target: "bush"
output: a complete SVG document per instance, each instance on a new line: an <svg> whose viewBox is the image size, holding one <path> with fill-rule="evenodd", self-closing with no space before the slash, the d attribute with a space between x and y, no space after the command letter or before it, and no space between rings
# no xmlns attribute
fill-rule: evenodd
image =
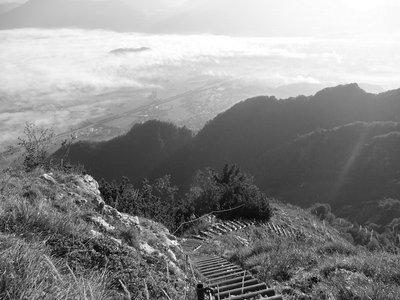
<svg viewBox="0 0 400 300"><path fill-rule="evenodd" d="M103 179L100 182L100 191L106 203L120 211L145 218L149 218L155 221L163 224L171 230L175 229L190 215L191 211L183 201L177 198L178 188L170 183L170 175L165 176L157 179L152 183L146 179L142 182L142 186L138 189L134 188L129 179L124 177L119 184L114 181L110 184Z"/></svg>
<svg viewBox="0 0 400 300"><path fill-rule="evenodd" d="M194 182L187 197L189 202L194 206L195 213L200 215L212 212L216 212L218 217L224 219L234 219L238 218L253 219L264 221L269 221L271 214L271 208L267 198L258 188L253 182L251 177L241 172L237 166L233 166L225 165L220 174L210 168L204 171L199 171L195 177Z"/></svg>
<svg viewBox="0 0 400 300"><path fill-rule="evenodd" d="M330 216L331 212L331 208L330 205L326 203L322 204L320 203L316 203L310 208L310 212L315 215L319 217L322 220L326 219L329 216L331 219L332 217Z"/></svg>
<svg viewBox="0 0 400 300"><path fill-rule="evenodd" d="M336 253L339 254L348 255L352 255L356 254L356 250L355 248L340 242L330 242L318 248L318 252L322 254L327 254L331 255Z"/></svg>
<svg viewBox="0 0 400 300"><path fill-rule="evenodd" d="M35 124L27 122L24 131L24 137L19 137L18 140L19 140L18 145L23 148L24 154L24 161L23 163L26 170L30 171L40 166L44 166L48 155L48 151L53 142L54 134L53 129L46 129L38 127Z"/></svg>

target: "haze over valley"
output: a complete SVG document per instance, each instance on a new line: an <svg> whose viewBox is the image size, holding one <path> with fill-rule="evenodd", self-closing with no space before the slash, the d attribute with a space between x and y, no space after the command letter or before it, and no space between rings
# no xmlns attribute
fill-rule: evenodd
<svg viewBox="0 0 400 300"><path fill-rule="evenodd" d="M44 126L53 126L58 134L82 127L79 136L83 138L105 139L127 131L132 124L154 118L171 121L197 131L209 120L235 103L255 95L273 95L281 99L302 94L310 95L327 86L356 82L367 91L377 93L399 87L400 41L394 27L398 19L389 17L400 8L394 0L386 6L377 1L338 2L336 6L327 6L321 1L315 1L313 10L307 1L296 1L297 14L289 0L284 3L267 5L264 1L254 0L248 6L235 0L227 16L224 12L228 1L176 1L147 1L133 4L127 1L61 0L54 1L32 0L12 3L1 1L3 5L15 8L4 11L0 21L0 63L2 67L0 74L0 145L3 149L16 141L26 121L32 121ZM295 26L290 26L279 12L285 11ZM318 28L303 20L302 14L310 17ZM337 27L328 26L333 17L337 18ZM119 29L115 22L126 22L125 27ZM234 19L242 19L239 29L234 23ZM212 18L206 22L205 16L211 12ZM164 99L178 96L162 105ZM102 122L113 116L112 122Z"/></svg>
<svg viewBox="0 0 400 300"><path fill-rule="evenodd" d="M16 137L21 134L25 121L36 121L39 125L54 126L60 132L113 115L177 95L181 95L173 102L128 114L124 120L105 124L113 128L110 132L124 132L134 123L153 118L168 120L198 131L208 120L237 102L255 95L275 95L280 99L301 94L310 95L327 86L356 81L367 90L375 93L394 88L400 80L398 70L400 66L400 42L396 40L379 40L372 38L338 39L316 38L251 38L208 35L154 35L134 33L118 33L107 31L72 29L16 29L0 31L0 61L2 68L0 75L0 128L1 134L0 145L5 146L15 141ZM115 52L119 49L141 49L148 50Z"/></svg>

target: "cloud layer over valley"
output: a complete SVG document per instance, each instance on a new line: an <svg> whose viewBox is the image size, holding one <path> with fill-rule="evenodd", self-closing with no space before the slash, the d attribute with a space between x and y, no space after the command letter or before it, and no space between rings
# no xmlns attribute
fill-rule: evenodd
<svg viewBox="0 0 400 300"><path fill-rule="evenodd" d="M132 105L146 100L139 96L155 89L162 90L176 88L184 91L186 82L198 80L235 80L267 87L275 87L292 84L318 84L324 86L352 82L357 82L378 85L386 89L400 87L400 41L393 37L383 38L333 39L294 38L250 38L204 35L151 35L93 30L63 29L59 30L43 29L19 29L0 31L0 132L0 145L5 145L21 133L25 121L40 121L41 126L55 124L57 129L66 129L90 118L104 116L115 106L128 102ZM131 97L109 98L102 93L128 88L132 91ZM114 49L126 48L135 50L143 47L151 49L147 51L130 51L110 53Z"/></svg>

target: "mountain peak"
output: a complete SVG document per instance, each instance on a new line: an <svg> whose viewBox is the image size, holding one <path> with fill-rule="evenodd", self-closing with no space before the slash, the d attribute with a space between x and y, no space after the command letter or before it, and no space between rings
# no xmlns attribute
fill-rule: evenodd
<svg viewBox="0 0 400 300"><path fill-rule="evenodd" d="M332 96L357 96L368 94L356 83L349 83L351 84L338 85L338 86L326 88L322 90L315 94L315 97L321 98L320 97L324 98Z"/></svg>

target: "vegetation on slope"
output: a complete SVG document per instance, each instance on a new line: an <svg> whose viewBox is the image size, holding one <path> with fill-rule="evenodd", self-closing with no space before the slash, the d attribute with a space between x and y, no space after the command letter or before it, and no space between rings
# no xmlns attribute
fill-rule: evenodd
<svg viewBox="0 0 400 300"><path fill-rule="evenodd" d="M292 142L266 153L256 161L257 166L254 166L257 182L267 193L295 204L305 206L309 206L316 202L331 203L332 207L336 214L350 218L361 223L367 222L369 218L364 218L358 211L368 205L377 208L378 202L386 198L400 198L400 190L398 184L398 171L400 167L400 162L397 154L400 144L399 134L400 128L400 123L390 122L376 122L370 123L357 122L331 129L319 130L300 136ZM376 218L372 222L384 225L396 216L387 211L386 215Z"/></svg>
<svg viewBox="0 0 400 300"><path fill-rule="evenodd" d="M96 182L89 176L53 170L52 173L45 173L39 168L30 172L11 170L2 173L0 180L0 299L129 299L182 299L189 294L189 288L194 284L184 271L187 268L183 253L175 238L170 235L165 227L153 221L124 214L103 203Z"/></svg>
<svg viewBox="0 0 400 300"><path fill-rule="evenodd" d="M199 132L188 146L180 150L158 169L161 174L169 173L178 183L187 183L187 179L199 169L206 167L219 168L225 162L236 163L254 175L258 166L258 158L265 153L291 142L299 136L321 129L328 129L359 121L363 122L384 121L400 122L400 118L395 112L400 110L399 91L375 95L366 93L355 84L350 84L322 90L315 95L310 97L298 96L300 97L279 100L274 97L257 97L241 102L214 118ZM256 178L257 183L263 178Z"/></svg>
<svg viewBox="0 0 400 300"><path fill-rule="evenodd" d="M27 151L24 163L25 170L5 170L0 176L0 299L11 299L139 299L193 299L193 278L185 256L177 241L164 226L151 220L119 212L116 208L157 219L171 226L176 226L179 216L185 221L189 213L203 214L215 209L228 211L220 217L235 218L244 215L262 222L270 220L276 225L290 228L297 233L291 236L278 236L268 233L264 226L256 226L206 242L198 254L216 254L224 256L239 264L269 285L274 286L289 299L400 299L400 257L385 250L398 251L396 239L391 245L383 242L389 235L363 235L363 229L335 217L327 204L314 206L309 212L294 206L266 199L249 177L234 166L226 165L220 173L209 169L198 173L190 191L184 200L177 200L177 188L172 185L168 176L158 179L154 184L144 181L141 189L136 189L126 179L121 183L104 184L102 192L108 203L103 201L96 181L89 176L70 171L54 169L43 171L47 162L40 158L36 166L32 168L30 156L36 157L36 152ZM383 207L397 208L397 200L387 199L381 203ZM390 227L395 239L398 228L392 221ZM168 217L168 208L175 209ZM240 212L230 209L240 207Z"/></svg>
<svg viewBox="0 0 400 300"><path fill-rule="evenodd" d="M195 215L199 216L213 212L217 213L219 218L230 219L241 218L265 221L269 220L271 213L268 199L254 184L251 177L245 174L236 166L225 165L220 174L211 168L197 173L191 186L190 192L182 197L178 195L178 188L172 185L169 176L165 176L156 180L151 184L148 180L144 180L141 187L137 190L130 182L128 178L124 178L120 184L115 181L109 183L104 180L100 182L100 190L107 204L123 212L150 218L162 223L174 232L183 222L189 221Z"/></svg>
<svg viewBox="0 0 400 300"><path fill-rule="evenodd" d="M385 226L378 225L369 221L365 226L361 226L356 223L352 223L347 220L341 218L337 218L334 214L332 214L330 205L326 203L324 204L317 203L312 206L310 212L319 217L323 222L328 224L343 234L341 235L355 245L361 245L372 251L377 250L382 250L394 253L400 253L400 225L397 218L390 223ZM381 203L390 208L394 208L400 203L396 200L392 200L388 199ZM379 216L379 211L377 213Z"/></svg>
<svg viewBox="0 0 400 300"><path fill-rule="evenodd" d="M251 226L239 232L232 233L209 242L198 250L198 255L211 254L221 255L248 270L255 276L262 281L273 287L287 299L359 299L394 300L400 298L400 256L379 250L371 251L361 246L355 246L344 238L344 234L329 225L307 211L291 205L285 205L279 202L272 202L274 213L271 222L278 226L289 227L299 233L295 236L287 237L274 234L270 232L263 226Z"/></svg>
<svg viewBox="0 0 400 300"><path fill-rule="evenodd" d="M253 179L248 175L244 173L236 166L226 164L220 173L210 168L203 171L199 171L195 177L189 193L186 196L193 208L193 212L197 215L202 215L214 212L222 219L243 219L263 221L268 221L271 216L271 211L268 198L263 194L253 182Z"/></svg>
<svg viewBox="0 0 400 300"><path fill-rule="evenodd" d="M153 168L191 141L193 133L185 127L178 127L170 123L153 120L140 124L135 124L127 134L105 142L79 142L74 144L70 147L66 146L58 150L54 156L61 159L68 150L68 160L73 164L83 164L86 170L96 178L100 179L103 178L109 181L116 180L120 181L124 177L128 177L131 182L136 185L140 183L143 178L147 177L153 172Z"/></svg>
<svg viewBox="0 0 400 300"><path fill-rule="evenodd" d="M371 216L385 198L400 199L399 171L400 165L398 150L400 146L399 89L377 95L367 93L354 84L325 89L310 97L299 97L280 100L273 97L256 97L237 104L212 120L194 137L186 130L169 124L153 121L135 126L128 135L111 141L98 144L80 143L72 147L71 156L75 162L80 161L98 180L102 177L109 181L127 176L135 187L140 186L140 181L146 177L153 180L171 173L171 179L180 189L181 196L189 191L192 179L198 171L209 167L219 170L226 163L239 165L243 170L254 175L254 180L261 190L271 196L306 207L316 202L329 202L336 214L364 224L367 220L358 212L366 206L370 208L365 214ZM372 222L385 226L400 215L393 216L381 209L382 217Z"/></svg>

